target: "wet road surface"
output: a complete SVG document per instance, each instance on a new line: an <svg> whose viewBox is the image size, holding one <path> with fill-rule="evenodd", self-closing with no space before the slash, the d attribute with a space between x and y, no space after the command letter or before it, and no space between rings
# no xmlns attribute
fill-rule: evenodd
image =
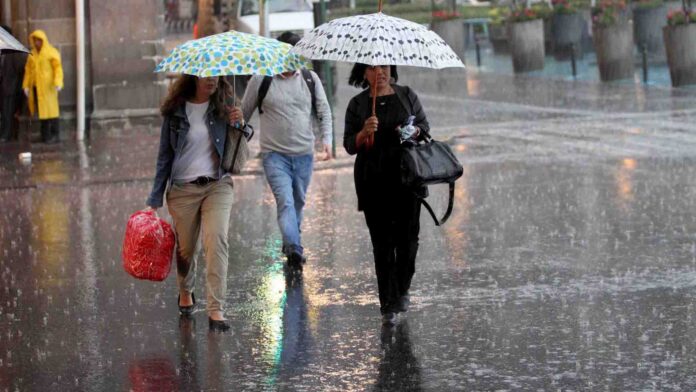
<svg viewBox="0 0 696 392"><path fill-rule="evenodd" d="M369 237L363 216L356 211L351 161L343 152L335 162L319 164L309 191L302 236L309 259L302 282L286 282L272 195L255 161L237 181L231 220L228 289L230 333L209 333L202 303L191 321L178 319L174 273L163 283L138 281L127 276L121 265L121 243L128 215L142 207L151 185L158 129L108 133L83 145L65 142L57 146L3 145L0 169L0 390L78 390L82 391L127 390L449 391L456 390L632 390L687 391L696 389L696 197L696 95L695 91L558 81L471 72L429 72L401 69L401 80L418 90L437 136L450 142L466 168L457 184L454 214L442 229L434 226L425 212L422 216L421 244L413 286L411 309L394 329L381 329ZM433 188L431 199L437 211L445 210L446 188ZM16 153L32 149L32 164L19 163ZM353 90L341 89L337 107L343 109ZM204 285L199 272L199 304Z"/></svg>

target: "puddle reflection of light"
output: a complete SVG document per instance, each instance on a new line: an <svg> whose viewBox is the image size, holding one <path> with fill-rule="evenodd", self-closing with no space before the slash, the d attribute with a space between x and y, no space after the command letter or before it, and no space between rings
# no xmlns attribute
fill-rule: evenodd
<svg viewBox="0 0 696 392"><path fill-rule="evenodd" d="M629 128L626 132L630 134L637 135L644 133L642 132L644 131L640 128L634 127L633 128Z"/></svg>
<svg viewBox="0 0 696 392"><path fill-rule="evenodd" d="M635 169L637 165L637 163L635 159L629 158L625 158L624 160L623 158L622 165L624 169L631 170L631 171Z"/></svg>
<svg viewBox="0 0 696 392"><path fill-rule="evenodd" d="M283 348L283 311L285 307L286 298L285 281L282 259L275 259L279 260L269 268L262 281L260 291L264 298L262 308L263 316L261 320L262 352L262 356L265 362L271 366L272 372L269 376L268 385L275 385L277 373Z"/></svg>
<svg viewBox="0 0 696 392"><path fill-rule="evenodd" d="M36 183L64 184L69 182L70 178L68 175L67 169L63 161L57 160L37 161L33 167L31 176L33 181Z"/></svg>
<svg viewBox="0 0 696 392"><path fill-rule="evenodd" d="M646 107L646 103L647 101L645 91L642 80L637 75L634 75L635 84L636 101L640 110L644 110Z"/></svg>
<svg viewBox="0 0 696 392"><path fill-rule="evenodd" d="M633 200L632 175L637 166L636 160L631 158L626 158L621 161L621 165L615 175L615 179L617 186L618 195L622 204L622 208L626 209L628 206L627 204Z"/></svg>
<svg viewBox="0 0 696 392"><path fill-rule="evenodd" d="M467 265L466 255L468 242L468 237L465 230L469 226L470 210L471 208L468 189L468 180L471 174L468 166L465 165L463 175L456 181L453 212L449 222L444 226L445 236L447 240L446 243L453 262L459 265Z"/></svg>
<svg viewBox="0 0 696 392"><path fill-rule="evenodd" d="M481 90L480 86L481 84L480 80L472 78L473 77L468 77L467 80L467 92L469 96L473 97L477 97L481 94Z"/></svg>

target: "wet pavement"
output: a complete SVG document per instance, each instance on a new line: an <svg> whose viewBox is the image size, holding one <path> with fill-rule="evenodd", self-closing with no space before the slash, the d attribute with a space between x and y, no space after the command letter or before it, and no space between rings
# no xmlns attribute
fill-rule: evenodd
<svg viewBox="0 0 696 392"><path fill-rule="evenodd" d="M612 390L695 391L696 387L696 94L693 90L520 77L469 70L437 72L400 68L401 80L418 90L438 138L449 141L466 168L457 185L454 213L443 228L434 227L427 214L422 215L421 244L412 291L412 308L394 329L381 329L369 237L362 215L356 211L351 158L341 153L336 161L318 164L309 192L303 234L309 260L302 282L286 283L272 196L255 160L235 183L236 193L231 219L227 314L233 327L228 334L209 333L202 305L191 320L178 319L174 274L161 284L134 280L122 270L120 252L127 217L142 206L151 186L159 130L143 129L95 136L86 144L0 146L0 391L241 390L295 391ZM431 199L437 211L445 210L446 191L434 187ZM344 108L353 91L341 84L337 108ZM31 150L32 163L21 164L16 154Z"/></svg>

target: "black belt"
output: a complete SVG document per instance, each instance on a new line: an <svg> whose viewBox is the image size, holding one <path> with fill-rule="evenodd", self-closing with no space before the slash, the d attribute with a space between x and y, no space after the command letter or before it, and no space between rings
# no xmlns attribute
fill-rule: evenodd
<svg viewBox="0 0 696 392"><path fill-rule="evenodd" d="M204 186L210 183L217 181L217 179L212 177L205 176L201 176L192 181L189 182L189 184L194 184L200 186Z"/></svg>

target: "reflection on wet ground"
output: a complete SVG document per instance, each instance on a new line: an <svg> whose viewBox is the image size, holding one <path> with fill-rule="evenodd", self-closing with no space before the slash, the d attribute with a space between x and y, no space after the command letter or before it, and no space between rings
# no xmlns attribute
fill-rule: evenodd
<svg viewBox="0 0 696 392"><path fill-rule="evenodd" d="M228 296L231 333L209 333L202 305L191 319L178 319L174 276L161 283L137 281L124 274L119 256L126 217L142 207L149 188L158 131L141 132L138 144L125 136L108 136L85 145L32 146L32 164L20 165L13 154L27 146L2 146L0 200L0 390L289 390L422 391L479 390L696 390L696 308L696 221L695 96L656 89L638 94L625 86L603 87L535 81L542 97L523 86L525 79L492 79L485 75L453 75L457 89L430 73L420 78L406 70L401 78L421 92L437 135L450 141L466 168L457 184L455 208L450 221L439 229L423 214L420 252L413 285L411 310L394 329L381 329L370 243L364 219L356 210L350 157L341 156L335 165L321 165L311 183L303 235L309 258L302 280L288 280L284 272L272 194L255 166L235 181L236 197L231 218ZM438 211L446 206L445 188L433 188L432 202Z"/></svg>

